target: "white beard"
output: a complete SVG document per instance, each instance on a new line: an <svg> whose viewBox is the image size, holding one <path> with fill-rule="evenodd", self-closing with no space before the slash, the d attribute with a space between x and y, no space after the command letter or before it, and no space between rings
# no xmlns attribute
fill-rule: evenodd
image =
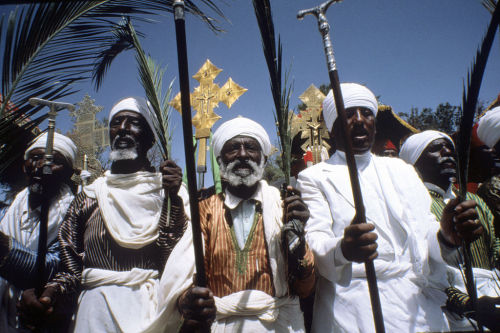
<svg viewBox="0 0 500 333"><path fill-rule="evenodd" d="M248 163L253 170L240 170L234 171L235 167L241 164L242 161L236 160L226 165L221 161L220 166L220 171L221 177L227 180L230 185L236 187L242 185L249 187L252 186L262 179L264 171L265 162L263 156L262 156L260 164L254 162L249 160Z"/></svg>
<svg viewBox="0 0 500 333"><path fill-rule="evenodd" d="M138 156L137 147L135 146L123 149L117 148L115 146L116 142L119 137L117 136L113 142L111 146L111 151L109 157L110 161L131 160L135 160Z"/></svg>

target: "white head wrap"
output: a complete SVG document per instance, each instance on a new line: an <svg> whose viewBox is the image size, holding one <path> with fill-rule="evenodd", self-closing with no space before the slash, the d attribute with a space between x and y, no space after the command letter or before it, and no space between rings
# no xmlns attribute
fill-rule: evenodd
<svg viewBox="0 0 500 333"><path fill-rule="evenodd" d="M444 138L450 141L454 147L453 140L445 133L433 130L428 130L415 134L414 134L407 138L400 150L399 157L408 163L414 165L419 158L422 153L429 144L433 141L437 139Z"/></svg>
<svg viewBox="0 0 500 333"><path fill-rule="evenodd" d="M481 141L482 141L491 148L495 146L500 139L500 105L486 112L480 119L478 124L477 133Z"/></svg>
<svg viewBox="0 0 500 333"><path fill-rule="evenodd" d="M53 150L58 152L63 155L70 164L70 166L73 166L76 156L77 152L77 148L71 139L59 133L54 132ZM45 132L37 137L32 145L25 151L24 158L26 161L28 158L29 152L35 149L40 148L46 149L47 138L48 134Z"/></svg>
<svg viewBox="0 0 500 333"><path fill-rule="evenodd" d="M212 140L212 145L213 151L216 157L219 157L223 146L227 141L239 135L246 136L256 139L259 143L265 156L269 156L271 149L271 143L268 134L262 126L256 122L247 118L242 117L238 117L231 120L227 121L220 125L213 135Z"/></svg>
<svg viewBox="0 0 500 333"><path fill-rule="evenodd" d="M376 97L369 89L362 85L355 83L342 83L341 88L345 109L352 107L364 107L370 109L376 116L378 109L378 105ZM332 90L330 90L323 102L323 115L326 125L330 132L332 132L333 124L337 117L337 112Z"/></svg>
<svg viewBox="0 0 500 333"><path fill-rule="evenodd" d="M108 125L109 126L114 116L118 113L122 111L131 111L139 114L143 116L147 122L152 132L156 137L155 125L158 121L150 105L149 101L143 98L137 97L129 97L121 100L114 105L109 114Z"/></svg>

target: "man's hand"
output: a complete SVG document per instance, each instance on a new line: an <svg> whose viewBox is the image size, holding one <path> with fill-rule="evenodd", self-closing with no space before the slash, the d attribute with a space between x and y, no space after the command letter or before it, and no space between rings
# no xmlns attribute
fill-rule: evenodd
<svg viewBox="0 0 500 333"><path fill-rule="evenodd" d="M170 160L166 160L161 163L160 168L162 175L162 182L164 190L168 192L171 197L176 197L182 182L182 169L176 165L176 163Z"/></svg>
<svg viewBox="0 0 500 333"><path fill-rule="evenodd" d="M300 221L305 225L310 216L310 214L306 204L303 201L300 196L300 193L301 192L290 186L287 187L287 192L291 194L284 199L285 215L285 223L292 220L292 219L296 219Z"/></svg>
<svg viewBox="0 0 500 333"><path fill-rule="evenodd" d="M483 296L478 299L477 302L476 320L483 325L495 332L500 329L500 297L493 297Z"/></svg>
<svg viewBox="0 0 500 333"><path fill-rule="evenodd" d="M48 287L43 291L42 295L38 298L34 289L28 289L24 291L20 300L17 305L19 319L22 325L32 329L36 327L40 327L44 324L51 321L50 319L54 312L54 303L56 290L52 287Z"/></svg>
<svg viewBox="0 0 500 333"><path fill-rule="evenodd" d="M455 246L461 246L462 241L471 242L478 238L483 233L483 228L478 218L475 201L471 200L464 201L460 203L458 198L457 198L450 201L444 208L440 223L442 227L440 231L445 241Z"/></svg>
<svg viewBox="0 0 500 333"><path fill-rule="evenodd" d="M376 242L378 236L376 233L372 232L375 228L374 224L363 223L359 224L351 224L344 229L344 236L341 241L341 247L343 255L347 260L357 262L359 263L375 259L378 255L377 248L378 246Z"/></svg>
<svg viewBox="0 0 500 333"><path fill-rule="evenodd" d="M215 303L212 291L210 289L201 287L190 287L179 299L179 309L184 319L184 325L183 330L191 331L205 327L210 327L216 316L216 310Z"/></svg>

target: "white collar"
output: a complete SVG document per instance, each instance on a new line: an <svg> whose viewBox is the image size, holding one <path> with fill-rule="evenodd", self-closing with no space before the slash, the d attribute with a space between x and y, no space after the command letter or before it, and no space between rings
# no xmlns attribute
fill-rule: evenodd
<svg viewBox="0 0 500 333"><path fill-rule="evenodd" d="M357 168L360 169L358 168L364 169L370 162L372 158L372 153L369 151L366 152L361 154L356 154L354 155L356 163ZM346 156L345 152L338 150L337 150L332 157L333 159L333 156L337 155L341 160L346 161Z"/></svg>
<svg viewBox="0 0 500 333"><path fill-rule="evenodd" d="M233 194L229 191L226 188L225 193L225 198L224 202L225 206L232 210L233 209L234 209L239 205L241 201L245 200ZM248 199L246 200L254 200L263 203L262 192L262 186L259 182L256 190L252 196Z"/></svg>

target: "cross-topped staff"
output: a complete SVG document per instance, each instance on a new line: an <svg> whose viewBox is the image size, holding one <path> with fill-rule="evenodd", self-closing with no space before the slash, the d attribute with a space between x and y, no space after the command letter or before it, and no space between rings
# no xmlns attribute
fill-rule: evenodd
<svg viewBox="0 0 500 333"><path fill-rule="evenodd" d="M341 89L331 40L329 34L330 26L326 18L325 14L330 5L341 0L328 0L320 5L312 8L299 11L296 17L300 20L309 14L316 16L319 30L323 39L324 48L325 52L330 81L332 88L339 121L341 125L341 134L344 139L346 159L347 163L356 211L356 215L353 221L355 223L366 223L365 210L362 197L356 164L353 152L350 131L347 125L347 121ZM376 332L385 332L382 310L379 295L374 265L372 260L365 261L365 266Z"/></svg>
<svg viewBox="0 0 500 333"><path fill-rule="evenodd" d="M53 144L55 128L55 119L58 111L65 109L68 109L71 113L75 109L74 105L69 103L51 101L38 98L30 98L29 101L31 105L36 106L41 105L50 107L48 114L48 125L46 146L45 150L41 184L42 184L42 198L40 218L38 248L36 262L35 266L39 277L36 288L37 292L40 293L43 291L45 284L45 262L47 250L48 216L50 204L47 194L45 195L48 186L50 186L50 175L52 174L53 154Z"/></svg>
<svg viewBox="0 0 500 333"><path fill-rule="evenodd" d="M222 87L212 81L214 80L222 70L207 59L203 65L193 77L200 83L200 86L196 87L190 97L191 105L197 112L193 118L192 123L195 128L195 138L199 141L198 150L197 171L200 177L199 188L204 187L204 175L207 171L206 162L207 141L210 137L212 127L221 117L213 111L221 101L230 109L233 104L247 89L236 84L230 77ZM179 92L170 103L177 111L181 112L181 95Z"/></svg>

